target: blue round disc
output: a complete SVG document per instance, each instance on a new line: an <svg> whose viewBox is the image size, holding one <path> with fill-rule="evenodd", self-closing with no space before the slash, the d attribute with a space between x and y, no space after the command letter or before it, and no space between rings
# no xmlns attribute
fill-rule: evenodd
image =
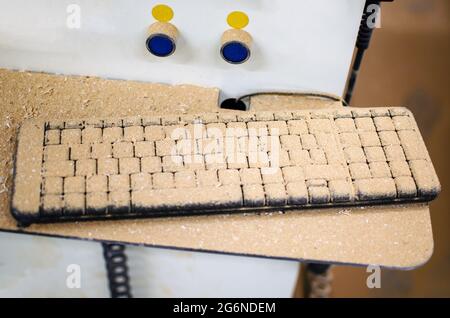
<svg viewBox="0 0 450 318"><path fill-rule="evenodd" d="M226 61L233 64L239 64L245 62L250 56L250 51L248 47L244 44L240 42L236 41L232 41L234 42L229 42L224 44L222 47L221 52L222 56L225 60Z"/></svg>
<svg viewBox="0 0 450 318"><path fill-rule="evenodd" d="M166 57L172 54L175 50L175 43L171 38L166 35L162 34L158 34L152 36L147 39L147 43L146 43L148 51L154 55L160 57Z"/></svg>

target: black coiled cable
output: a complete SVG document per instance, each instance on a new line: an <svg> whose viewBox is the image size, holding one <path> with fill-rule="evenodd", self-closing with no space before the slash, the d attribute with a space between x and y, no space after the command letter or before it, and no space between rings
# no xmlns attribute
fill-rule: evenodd
<svg viewBox="0 0 450 318"><path fill-rule="evenodd" d="M356 43L356 48L364 50L368 49L373 31L373 28L370 27L368 23L368 18L374 13L368 11L370 5L380 5L380 1L373 0L367 1L366 2L363 14L362 16Z"/></svg>
<svg viewBox="0 0 450 318"><path fill-rule="evenodd" d="M103 254L105 262L111 298L131 298L131 288L129 282L127 259L125 252L125 245L114 243L102 243L103 250Z"/></svg>
<svg viewBox="0 0 450 318"><path fill-rule="evenodd" d="M347 88L344 99L348 105L350 104L359 70L360 70L361 65L365 50L368 49L372 35L373 31L373 27L369 27L368 20L371 16L373 12L368 11L370 5L380 5L380 2L392 1L394 0L367 0L364 7L364 11L362 16L359 30L356 43L356 52L354 60L348 82Z"/></svg>

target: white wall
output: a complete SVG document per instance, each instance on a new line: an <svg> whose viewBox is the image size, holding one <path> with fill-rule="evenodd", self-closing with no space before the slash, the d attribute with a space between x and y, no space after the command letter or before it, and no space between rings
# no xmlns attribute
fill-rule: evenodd
<svg viewBox="0 0 450 318"><path fill-rule="evenodd" d="M0 0L0 66L4 67L61 73L86 75L169 83L191 83L206 86L220 87L226 97L262 90L314 90L342 95L363 8L364 0L209 0L132 0L113 0L109 1L91 0ZM145 49L146 30L153 21L151 10L156 3L165 3L173 7L175 14L173 22L180 31L180 37L175 54L165 59L157 58L149 54ZM226 18L230 11L241 10L248 14L251 22L246 29L254 38L252 57L247 63L240 65L231 65L222 60L219 53L221 34L228 29ZM80 4L81 29L68 29L66 23L68 15L65 10L69 4Z"/></svg>
<svg viewBox="0 0 450 318"><path fill-rule="evenodd" d="M130 278L133 296L138 297L291 297L296 280L298 266L297 262L190 252L131 246L127 250ZM105 267L100 243L7 233L0 233L0 297L109 297ZM72 264L80 265L81 272L81 288L67 288L66 281L70 275L67 271L67 267Z"/></svg>

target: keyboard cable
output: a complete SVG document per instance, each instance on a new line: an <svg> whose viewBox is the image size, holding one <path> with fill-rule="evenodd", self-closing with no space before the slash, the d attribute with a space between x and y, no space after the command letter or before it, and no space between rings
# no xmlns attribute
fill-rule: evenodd
<svg viewBox="0 0 450 318"><path fill-rule="evenodd" d="M380 14L380 8L381 2L391 2L394 0L366 0L363 13L361 20L358 34L356 42L356 51L349 77L344 99L348 104L350 104L353 94L354 89L359 72L365 52L369 47L370 42L373 34L374 26L369 26L368 20L374 16L374 14ZM378 11L370 11L372 5L378 6Z"/></svg>
<svg viewBox="0 0 450 318"><path fill-rule="evenodd" d="M276 91L263 91L259 92L256 92L244 95L237 98L230 98L225 100L221 103L220 108L225 109L246 111L250 110L251 97L270 95L275 96L304 97L312 97L326 99L341 103L345 106L349 106L348 105L345 100L338 96L333 94L320 92L310 92L306 91L302 92Z"/></svg>

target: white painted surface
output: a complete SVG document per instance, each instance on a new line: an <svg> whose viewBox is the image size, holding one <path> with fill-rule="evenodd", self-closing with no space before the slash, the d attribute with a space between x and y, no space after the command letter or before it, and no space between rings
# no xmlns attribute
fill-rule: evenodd
<svg viewBox="0 0 450 318"><path fill-rule="evenodd" d="M128 79L175 84L188 83L221 88L225 96L235 96L260 90L314 90L342 95L363 8L364 0L242 0L238 1L222 0L168 0L164 1L136 0L113 0L109 1L91 0L0 0L0 67L70 74L93 75L110 78ZM150 13L153 6L161 2L168 4L174 9L175 15L173 22L180 31L180 37L175 54L167 58L157 58L148 53L145 47L146 29L154 21ZM246 29L254 38L252 57L247 63L240 65L231 65L222 60L219 53L221 35L227 29L226 18L230 11L241 10L249 14L250 23ZM70 29L66 27L67 15L66 9L69 4L79 4L81 11L81 29Z"/></svg>
<svg viewBox="0 0 450 318"><path fill-rule="evenodd" d="M142 297L148 296L153 297L291 297L295 285L299 263L291 261L269 260L260 258L240 257L226 255L188 252L171 250L134 248L129 248L131 280L135 295Z"/></svg>
<svg viewBox="0 0 450 318"><path fill-rule="evenodd" d="M130 246L126 248L129 259L130 277L133 296L138 297L291 297L297 276L298 263L294 262L222 255ZM102 254L102 249L100 243L7 233L0 233L0 297L109 297L109 292L107 287L106 272ZM81 288L67 288L66 281L70 274L66 268L72 264L80 265L81 272Z"/></svg>
<svg viewBox="0 0 450 318"><path fill-rule="evenodd" d="M106 273L102 253L101 245L97 243L78 241L8 233L0 233L0 297L108 297L109 293L106 280ZM81 289L69 289L66 285L66 280L69 274L66 270L70 264L78 264L81 268Z"/></svg>
<svg viewBox="0 0 450 318"><path fill-rule="evenodd" d="M0 67L56 73L86 75L174 84L185 83L219 87L224 91L224 96L233 96L260 90L315 90L341 95L345 85L364 0L174 0L160 1L138 0L0 0ZM134 295L158 297L168 296L289 297L292 293L299 264L294 262L176 251L138 247L129 247L128 252L130 259L131 281ZM101 246L97 243L0 233L0 297L107 297L108 293ZM179 28L181 35L176 54L166 59L156 58L147 53L145 47L146 28L153 22L150 12L153 5L161 2L171 5L175 12L174 24ZM220 36L227 28L225 21L227 14L235 9L247 12L251 21L246 30L251 33L255 40L251 61L242 65L230 65L221 60L219 53ZM82 289L68 289L65 284L68 264L80 264L82 271ZM68 4L80 4L82 28L74 30L66 28L67 10Z"/></svg>

